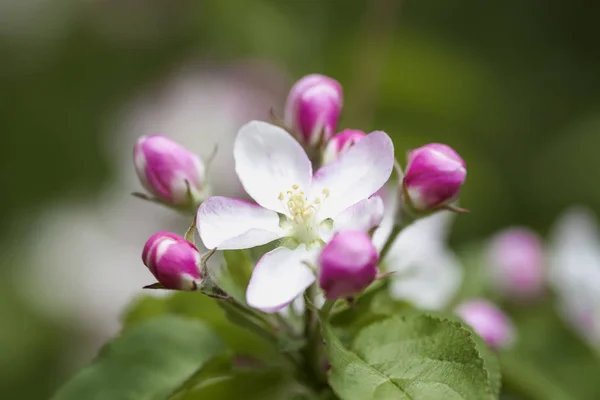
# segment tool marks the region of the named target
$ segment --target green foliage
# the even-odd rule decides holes
[[[219,271],[217,278],[219,286],[227,293],[245,305],[245,291],[251,276],[254,264],[247,250],[231,250],[222,252],[226,261]]]
[[[130,306],[124,317],[124,323],[126,327],[150,319],[165,315],[176,315],[201,320],[212,328],[226,344],[228,348],[237,353],[263,357],[275,354],[274,348],[262,338],[236,325],[229,321],[215,299],[196,293],[175,292],[164,297],[142,296]]]
[[[262,400],[284,400],[293,398],[294,394],[300,395],[304,389],[300,385],[296,383],[288,376],[276,370],[256,371],[235,371],[225,375],[204,381],[195,388],[173,398],[173,400],[194,400],[217,399],[231,399]]]
[[[394,317],[372,323],[360,331],[349,348],[345,348],[337,338],[328,324],[324,328],[327,349],[332,367],[329,378],[332,388],[342,400],[393,399],[470,399],[476,400],[495,399],[496,383],[490,382],[484,360],[481,356],[472,334],[458,323],[427,315],[408,315],[400,317]]]
[[[54,396],[52,400],[102,400],[106,399],[117,400],[163,400],[181,385],[210,359],[224,351],[225,347],[214,331],[202,322],[171,316],[166,316],[139,323],[126,331],[102,350],[97,360],[81,371]]]
[[[360,329],[369,324],[401,313],[411,309],[410,305],[406,303],[393,300],[389,295],[387,282],[374,284],[368,291],[359,296],[356,302],[340,312],[336,313],[331,320],[331,326],[338,328],[343,328],[343,333],[354,336]]]
[[[502,369],[507,390],[526,394],[531,400],[594,400],[600,398],[600,386],[597,381],[600,374],[600,358],[585,344],[559,319],[551,302],[523,309],[521,308],[512,310],[512,316],[517,328],[518,336],[514,347],[501,355]]]

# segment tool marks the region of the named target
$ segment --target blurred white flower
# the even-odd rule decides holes
[[[454,213],[443,211],[417,221],[410,225],[401,232],[383,262],[388,271],[394,271],[390,288],[391,294],[395,299],[409,301],[420,309],[439,310],[447,307],[461,285],[463,269],[456,255],[446,245],[447,239]],[[398,201],[397,191],[387,187],[380,195],[384,201],[385,215],[379,229],[375,232],[373,240],[378,248],[382,247],[391,230]]]
[[[556,292],[559,302],[559,311],[565,320],[593,345],[600,346],[600,235],[595,216],[590,210],[582,207],[573,207],[559,217],[552,231],[550,242],[549,262],[550,266],[549,279],[552,286]]]
[[[193,217],[185,218],[170,210],[132,197],[129,193],[140,189],[133,166],[132,155],[134,144],[139,136],[159,133],[172,138],[204,157],[211,153],[216,142],[219,146],[219,151],[208,174],[214,193],[234,196],[242,190],[233,170],[232,144],[239,127],[252,118],[267,119],[270,107],[281,103],[287,86],[282,74],[270,65],[253,63],[218,71],[191,65],[182,69],[162,83],[143,93],[117,115],[107,136],[109,162],[115,167],[116,177],[99,197],[87,203],[63,204],[48,207],[46,212],[36,220],[36,229],[26,241],[31,244],[30,257],[21,277],[27,297],[45,312],[58,318],[62,323],[83,330],[92,336],[93,345],[84,350],[84,354],[72,355],[87,361],[95,352],[97,347],[120,329],[119,315],[130,300],[142,292],[141,287],[155,281],[140,259],[145,241],[155,232],[165,230],[183,234]]]

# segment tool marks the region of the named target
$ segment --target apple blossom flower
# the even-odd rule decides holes
[[[201,255],[194,244],[175,234],[167,232],[158,232],[151,236],[147,241],[144,247],[142,255],[142,259],[144,263],[159,282],[167,289],[190,291],[197,290],[201,281],[200,268]]]
[[[319,248],[338,231],[347,230],[370,231],[378,225],[383,216],[383,205],[379,196],[370,197],[385,184],[391,173],[394,161],[393,144],[385,132],[372,132],[337,160],[321,168],[313,175],[311,162],[300,144],[283,129],[264,122],[252,121],[241,128],[234,144],[235,169],[244,188],[257,204],[243,200],[221,197],[211,197],[200,206],[197,217],[198,230],[205,247],[218,250],[251,248],[280,239],[289,247],[279,247],[263,256],[255,267],[247,291],[247,301],[250,306],[269,312],[279,311],[291,302],[315,281],[315,273],[309,265],[315,265]]]
[[[460,189],[466,178],[466,164],[458,154],[450,147],[444,144],[432,143],[413,150],[409,152],[406,170],[403,182],[404,189],[408,196],[409,206],[418,211],[429,211],[447,205],[458,198]]]
[[[319,285],[323,290],[327,299],[335,299],[343,297],[350,297],[359,293],[366,288],[375,280],[377,273],[378,253],[368,234],[362,231],[345,231],[337,233],[323,249],[319,257]]]
[[[557,296],[559,313],[568,324],[593,346],[600,348],[600,232],[597,225],[595,216],[590,210],[580,207],[573,207],[559,217],[551,232],[548,258],[549,262],[549,282]]]
[[[329,140],[323,152],[322,159],[322,163],[325,164],[329,163],[337,159],[337,158],[360,140],[366,136],[366,135],[363,131],[350,129],[346,129],[336,135]]]
[[[196,206],[200,203],[204,189],[204,178],[205,167],[199,157],[171,139],[158,135],[142,136],[137,142],[134,151],[134,160],[135,168],[140,180],[146,189],[163,202],[177,206]]]
[[[540,238],[536,233],[525,228],[509,228],[499,233],[492,238],[489,245],[487,257],[487,265],[492,279],[492,283],[500,293],[509,298],[517,299],[538,298],[544,290],[545,285],[544,256],[544,249]]]
[[[455,310],[456,314],[462,318],[488,345],[492,349],[496,350],[508,347],[514,341],[515,335],[515,330],[513,325],[506,314],[496,306],[490,302],[482,299],[475,299],[461,303]]]
[[[337,81],[329,77],[317,74],[312,74],[302,78],[292,87],[287,100],[284,113],[284,122],[287,128],[291,130],[301,143],[312,146],[316,146],[322,143],[326,143],[336,130],[342,107],[343,99],[342,87]]]

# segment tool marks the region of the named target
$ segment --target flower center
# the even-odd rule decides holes
[[[282,227],[290,229],[290,235],[300,243],[310,244],[316,241],[320,240],[319,229],[319,223],[317,216],[320,206],[329,194],[329,189],[323,189],[322,195],[309,202],[305,193],[299,189],[299,185],[293,185],[291,189],[284,192],[280,192],[278,198],[282,203],[287,212],[285,221],[282,221]]]

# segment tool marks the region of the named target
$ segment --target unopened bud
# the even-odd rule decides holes
[[[373,282],[377,274],[378,253],[368,234],[361,231],[345,231],[336,234],[328,244],[322,250],[319,260],[319,283],[324,292],[327,299],[334,299],[353,296],[361,292]]]
[[[176,206],[198,206],[202,198],[205,175],[205,167],[199,157],[179,144],[163,136],[155,135],[141,137],[136,144],[134,151],[134,162],[136,171],[144,187],[158,199],[168,204]]]
[[[504,312],[490,302],[482,299],[477,299],[462,303],[456,308],[455,312],[459,316],[487,343],[489,347],[495,350],[505,348],[511,344],[514,340],[515,335],[514,328],[511,322]]]
[[[292,87],[286,103],[284,115],[284,123],[298,139],[302,144],[314,146],[327,142],[336,130],[343,103],[343,94],[341,85],[336,80],[322,75],[312,74],[302,78]]]
[[[336,160],[341,155],[348,151],[352,146],[362,139],[366,135],[363,131],[350,129],[346,129],[336,135],[329,140],[323,153],[322,163],[326,164]]]
[[[161,284],[168,289],[188,291],[193,291],[198,289],[201,279],[200,268],[201,256],[195,245],[187,241],[183,238],[175,234],[167,232],[158,232],[150,237],[147,241],[144,247],[142,257],[144,263],[157,280]]]
[[[510,299],[529,299],[538,297],[544,292],[544,252],[541,240],[534,232],[524,228],[511,228],[500,233],[491,240],[488,253],[488,263],[493,283],[500,293]]]
[[[432,143],[413,150],[409,152],[407,165],[403,182],[404,189],[411,207],[418,211],[430,211],[449,204],[458,198],[460,189],[466,178],[466,164],[458,154],[449,146],[442,144]]]

